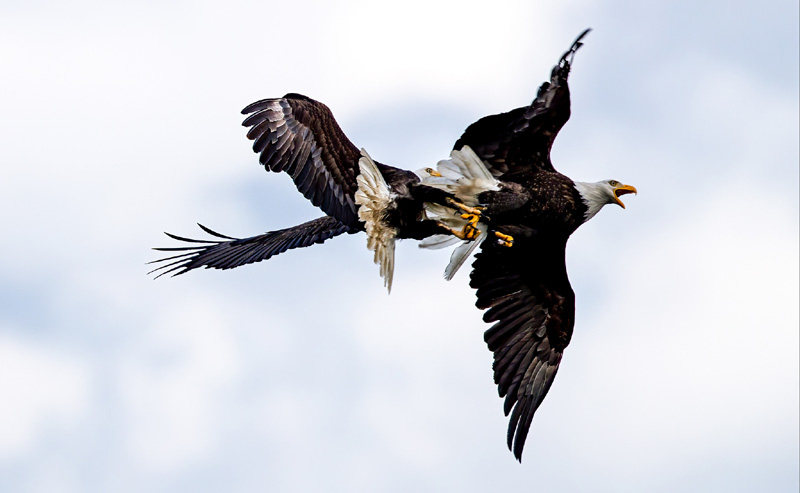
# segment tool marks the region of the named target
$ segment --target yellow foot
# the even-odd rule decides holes
[[[481,217],[481,215],[479,214],[475,214],[465,213],[460,215],[460,217],[464,219],[467,219],[468,223],[468,224],[472,225],[477,224]]]
[[[466,240],[472,240],[476,238],[479,234],[479,230],[474,226],[477,222],[477,216],[474,222],[470,220],[463,228],[462,231],[464,234]]]
[[[494,234],[499,240],[499,243],[503,246],[508,247],[512,247],[513,245],[514,238],[510,235],[508,235],[495,231]]]
[[[477,216],[481,216],[483,208],[481,207],[471,207],[464,204],[453,199],[448,197],[447,200],[447,204],[463,211],[468,214]]]
[[[453,235],[462,240],[473,240],[479,235],[479,230],[475,228],[473,224],[468,223],[460,230],[451,228],[443,223],[439,223],[439,226],[451,233]]]

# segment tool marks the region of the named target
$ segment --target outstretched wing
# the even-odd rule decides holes
[[[586,29],[575,41],[569,50],[563,54],[557,65],[552,69],[550,81],[541,84],[536,98],[530,106],[518,108],[505,113],[487,116],[470,125],[455,144],[454,149],[459,149],[468,144],[484,161],[494,176],[499,176],[522,169],[530,168],[554,171],[550,158],[550,150],[557,134],[570,117],[570,94],[568,84],[568,79],[574,54],[582,45],[581,39],[590,31]]]
[[[161,271],[155,278],[174,271],[173,276],[201,267],[220,269],[229,269],[267,259],[291,249],[309,246],[349,231],[348,227],[331,217],[325,216],[293,227],[269,232],[257,236],[241,239],[234,238],[220,234],[204,226],[199,225],[205,232],[223,240],[197,240],[166,233],[171,238],[186,242],[199,244],[199,246],[189,246],[162,248],[153,248],[158,251],[183,252],[176,255],[153,261],[148,263],[158,263],[167,262],[148,273]]]
[[[259,161],[267,170],[277,172],[284,171],[291,176],[299,191],[316,206],[345,225],[358,226],[357,208],[354,202],[354,194],[357,188],[358,162],[361,153],[344,134],[327,106],[308,97],[297,94],[288,94],[282,98],[262,100],[247,106],[241,113],[250,115],[243,121],[243,126],[251,127],[247,134],[248,139],[253,140],[253,150],[260,155]]]
[[[574,295],[567,277],[564,258],[566,240],[553,243],[537,239],[525,241],[525,232],[508,230],[518,241],[512,249],[488,241],[484,242],[473,264],[470,286],[477,289],[477,307],[486,310],[482,319],[487,322],[496,322],[485,333],[485,340],[494,355],[493,371],[500,397],[505,397],[504,410],[506,415],[511,413],[507,437],[508,447],[519,461],[533,416],[549,390],[559,366],[563,351],[570,340],[574,323]]]

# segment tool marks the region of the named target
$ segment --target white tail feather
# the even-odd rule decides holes
[[[500,183],[491,174],[483,162],[468,145],[459,150],[452,150],[450,159],[437,162],[437,170],[442,176],[425,176],[422,180],[423,184],[440,189],[452,194],[465,205],[474,206],[479,204],[478,195],[483,192],[499,190]],[[487,228],[486,224],[478,223],[475,227],[479,230],[476,238],[470,241],[463,241],[453,252],[444,274],[445,279],[451,280],[457,271],[486,237]],[[467,223],[461,216],[461,212],[434,203],[425,203],[425,211],[427,216],[455,230],[462,230]],[[420,242],[420,247],[429,249],[442,248],[458,241],[455,236],[437,235]]]
[[[357,179],[358,188],[355,194],[355,202],[359,205],[358,216],[360,221],[364,222],[367,235],[367,247],[374,252],[374,262],[379,265],[380,274],[388,291],[390,292],[393,278],[396,230],[388,225],[385,221],[386,209],[392,205],[394,197],[387,184],[374,162],[364,149],[360,149],[362,156],[359,160],[360,173]]]

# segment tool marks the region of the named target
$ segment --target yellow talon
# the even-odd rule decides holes
[[[447,200],[448,205],[454,206],[454,207],[459,209],[468,214],[479,216],[481,215],[483,208],[481,207],[471,207],[464,204],[453,199],[448,197]]]
[[[473,226],[473,224],[468,223],[460,230],[454,229],[442,223],[439,223],[439,226],[451,233],[453,235],[462,240],[472,240],[476,238],[479,234],[479,230]]]
[[[473,214],[465,213],[460,215],[460,217],[468,220],[468,224],[473,225],[479,222],[481,216],[478,214]]]
[[[471,240],[475,239],[478,235],[479,231],[474,225],[477,221],[473,222],[469,222],[465,224],[461,231],[462,236],[461,239],[467,240]]]
[[[513,236],[504,234],[496,231],[495,230],[494,235],[500,240],[499,243],[503,246],[508,247],[512,247],[514,239]]]
[[[439,222],[439,226],[458,238],[463,240],[467,239],[466,234],[467,233],[463,230],[459,230],[451,228],[443,223]]]

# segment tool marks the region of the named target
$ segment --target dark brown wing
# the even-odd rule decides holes
[[[488,241],[484,243],[474,262],[470,285],[477,290],[477,307],[486,310],[482,319],[495,324],[485,332],[485,340],[494,355],[494,379],[501,397],[505,397],[504,411],[507,416],[511,412],[507,438],[509,448],[520,462],[525,441],[533,416],[550,388],[561,360],[563,350],[570,340],[574,323],[574,295],[567,277],[564,258],[566,240],[553,242],[537,240],[520,242],[510,249]],[[526,236],[520,232],[508,230],[518,239]]]
[[[261,100],[244,108],[241,113],[250,115],[243,122],[244,126],[251,127],[247,134],[248,139],[253,140],[253,150],[260,155],[259,161],[267,170],[277,172],[284,171],[291,176],[299,191],[316,206],[345,225],[354,227],[358,225],[357,209],[354,203],[354,196],[357,186],[359,151],[348,139],[337,123],[328,107],[320,102],[298,94],[288,94],[282,98]]]
[[[201,267],[220,269],[228,269],[268,259],[288,250],[312,245],[349,231],[348,227],[331,217],[325,216],[293,227],[269,232],[257,236],[241,239],[234,238],[220,234],[204,226],[198,225],[207,233],[223,240],[197,240],[166,233],[171,238],[186,242],[200,244],[196,246],[189,246],[162,248],[153,248],[159,251],[182,252],[176,255],[157,260],[148,263],[160,263],[170,261],[149,272],[162,271],[155,278],[174,271],[173,276]]]
[[[550,150],[557,134],[570,117],[570,94],[568,84],[568,78],[574,54],[582,45],[581,40],[589,32],[588,28],[575,41],[551,72],[551,79],[540,86],[537,96],[530,106],[518,108],[505,113],[485,117],[470,125],[455,144],[454,149],[459,149],[468,144],[485,162],[490,171],[497,177],[508,173],[530,168],[554,171],[550,158]]]

